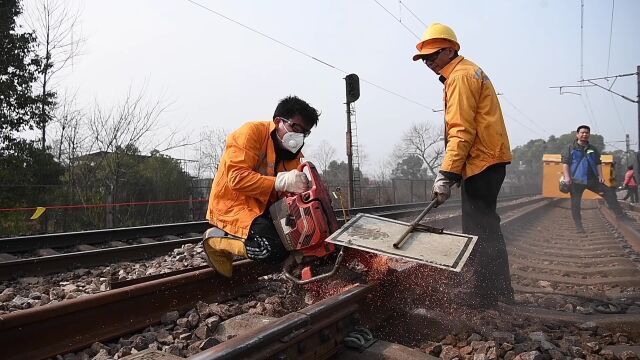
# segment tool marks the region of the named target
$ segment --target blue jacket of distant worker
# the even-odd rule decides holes
[[[583,146],[576,141],[571,145],[562,155],[561,163],[570,165],[570,171],[573,183],[586,184],[598,179],[598,167],[601,163],[600,154],[598,150],[590,144]]]

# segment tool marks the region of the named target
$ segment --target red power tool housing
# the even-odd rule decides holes
[[[316,168],[312,163],[307,161],[300,164],[298,170],[306,173],[310,181],[310,189],[304,193],[288,195],[271,206],[270,213],[275,226],[286,249],[292,252],[293,257],[298,264],[310,258],[324,258],[334,253],[336,249],[335,245],[324,241],[339,228],[339,226],[331,204],[330,194],[326,186],[323,182]],[[313,277],[308,268],[302,271],[302,280],[308,280]],[[285,267],[285,275],[289,274]]]

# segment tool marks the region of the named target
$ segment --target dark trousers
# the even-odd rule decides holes
[[[623,199],[623,200],[627,200],[629,197],[631,203],[637,203],[638,201],[638,186],[627,186],[627,192]]]
[[[270,264],[277,264],[282,262],[288,257],[289,253],[284,246],[271,219],[268,215],[262,215],[254,220],[250,228],[248,237],[245,241],[245,248],[247,253],[247,257],[252,260],[264,262]]]
[[[472,274],[465,277],[463,286],[470,291],[471,295],[487,305],[491,305],[500,300],[509,302],[513,300],[513,290],[511,283],[506,245],[500,226],[500,217],[496,212],[497,199],[501,186],[505,177],[506,165],[501,164],[491,166],[480,173],[465,179],[462,183],[462,233],[479,236],[467,264]]]
[[[575,223],[576,227],[582,227],[581,208],[581,201],[583,193],[586,189],[590,190],[604,198],[608,206],[616,215],[620,215],[623,213],[616,197],[615,190],[595,180],[585,184],[572,183],[570,191],[572,216]]]

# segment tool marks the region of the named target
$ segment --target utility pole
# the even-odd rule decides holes
[[[350,74],[345,77],[346,87],[346,103],[347,121],[346,144],[346,150],[348,162],[348,177],[349,199],[350,208],[355,206],[354,187],[353,151],[352,140],[352,128],[351,113],[352,115],[351,103],[352,103],[359,99],[360,95],[359,84],[359,77],[355,74]]]
[[[625,135],[626,151],[626,166],[630,165],[629,164],[630,146],[630,139],[629,134],[627,134]]]
[[[637,105],[637,109],[638,131],[638,150],[635,157],[634,162],[634,171],[635,179],[640,179],[640,157],[639,159],[640,153],[640,65],[638,65],[636,73],[637,81],[637,97],[636,101]]]

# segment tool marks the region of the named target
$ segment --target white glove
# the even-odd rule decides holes
[[[309,182],[307,177],[304,173],[297,170],[290,171],[278,173],[276,177],[275,190],[281,192],[283,191],[293,193],[301,193],[309,189]]]
[[[450,197],[451,191],[451,187],[455,182],[446,178],[445,176],[440,173],[439,172],[433,184],[432,195],[432,199],[437,199],[438,206],[442,204]]]

